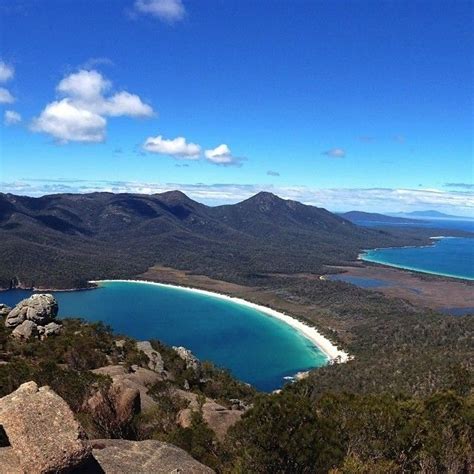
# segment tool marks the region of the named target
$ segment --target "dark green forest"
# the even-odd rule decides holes
[[[0,287],[78,288],[87,286],[90,279],[135,277],[157,264],[242,284],[254,284],[261,274],[272,273],[324,272],[326,265],[344,264],[353,261],[362,249],[376,247],[425,244],[432,233],[421,229],[399,231],[367,229],[356,225],[324,209],[284,200],[270,193],[262,193],[235,205],[209,207],[194,201],[177,191],[148,196],[128,194],[96,193],[83,195],[63,194],[32,198],[0,193]]]

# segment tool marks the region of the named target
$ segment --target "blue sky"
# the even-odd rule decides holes
[[[37,195],[51,192],[103,190],[149,192],[178,188],[207,203],[233,202],[261,189],[335,210],[363,209],[373,211],[391,211],[433,208],[470,216],[473,208],[473,40],[472,1],[374,1],[126,0],[64,0],[18,1],[0,2],[0,90],[1,136],[0,179],[3,191]]]

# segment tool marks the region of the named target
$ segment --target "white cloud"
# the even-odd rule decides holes
[[[70,141],[85,142],[101,142],[105,140],[106,130],[106,119],[99,115],[85,109],[76,107],[68,98],[62,100],[53,102],[47,105],[38,118],[33,119],[32,128],[33,131],[46,133],[56,138],[59,142],[66,143]]]
[[[182,0],[136,0],[134,6],[137,11],[143,14],[149,14],[162,20],[169,23],[173,23],[184,19],[186,12]]]
[[[217,165],[230,166],[232,165],[237,166],[241,166],[241,162],[243,158],[236,157],[232,155],[230,148],[226,144],[222,144],[213,149],[209,149],[205,151],[205,156],[207,160]]]
[[[62,94],[70,96],[79,100],[89,101],[102,99],[102,94],[111,87],[111,83],[102,76],[98,71],[92,70],[80,70],[79,72],[71,74],[60,81],[56,89]]]
[[[0,87],[0,104],[9,104],[15,102],[15,98],[12,95],[7,89],[3,88]]]
[[[9,65],[2,61],[0,61],[0,82],[5,82],[13,78],[14,76],[14,70],[13,66]]]
[[[116,94],[99,104],[97,104],[97,111],[100,113],[111,116],[149,117],[153,116],[153,109],[147,104],[143,103],[139,96],[125,91]]]
[[[81,70],[63,78],[59,83],[56,90],[64,99],[48,104],[38,117],[33,120],[32,130],[49,134],[61,142],[66,143],[71,141],[84,142],[100,142],[105,140],[107,122],[106,117],[128,116],[133,118],[142,117],[151,117],[154,113],[152,107],[142,101],[139,96],[125,91],[121,91],[114,94],[107,94],[112,88],[112,83],[96,70]]]
[[[172,139],[164,139],[160,134],[159,136],[147,138],[143,146],[143,149],[149,152],[173,156],[173,157],[177,158],[195,160],[200,158],[201,148],[199,145],[192,143],[188,143],[184,137],[179,137]]]
[[[18,124],[22,121],[22,117],[21,116],[18,112],[11,110],[6,110],[4,114],[4,124],[7,125],[14,125]]]
[[[340,148],[334,148],[321,153],[323,154],[330,157],[335,158],[342,158],[346,156],[346,153],[344,149]]]

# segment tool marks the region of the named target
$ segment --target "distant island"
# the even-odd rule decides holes
[[[358,211],[350,211],[348,212],[338,214],[342,217],[354,223],[364,222],[381,223],[379,224],[390,223],[401,223],[399,224],[408,223],[413,224],[415,220],[414,218],[408,218],[392,216],[378,213],[373,213]]]
[[[416,211],[400,213],[396,215],[410,216],[417,219],[420,218],[446,219],[454,219],[465,220],[474,219],[474,217],[462,216],[452,215],[441,212],[434,210],[427,210],[423,211]]]

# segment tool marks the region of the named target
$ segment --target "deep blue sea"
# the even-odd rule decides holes
[[[474,280],[474,234],[472,238],[451,237],[433,240],[433,246],[421,247],[415,247],[395,248],[368,250],[360,256],[363,260],[422,272],[470,280]],[[418,227],[433,228],[433,237],[440,236],[440,231],[450,229],[474,232],[474,220],[435,219],[423,222],[414,220],[413,224],[391,224],[391,226],[402,227]],[[388,226],[388,223],[370,223],[361,221],[357,224],[371,227]]]
[[[296,372],[327,364],[327,357],[298,332],[284,323],[254,309],[232,302],[180,289],[130,282],[108,282],[101,284],[100,288],[92,290],[54,293],[59,303],[59,317],[80,317],[90,321],[102,321],[112,327],[116,333],[125,334],[140,340],[155,338],[171,345],[181,345],[191,349],[199,359],[212,361],[218,366],[229,369],[237,378],[251,384],[260,390],[269,391],[279,388],[285,383],[284,377],[293,376]],[[32,293],[22,290],[0,291],[0,303],[13,305]]]
[[[445,238],[434,240],[434,245],[423,247],[411,247],[368,250],[361,255],[361,259],[366,261],[383,264],[406,269],[452,277],[470,280],[474,280],[474,239],[470,238],[447,237]]]

